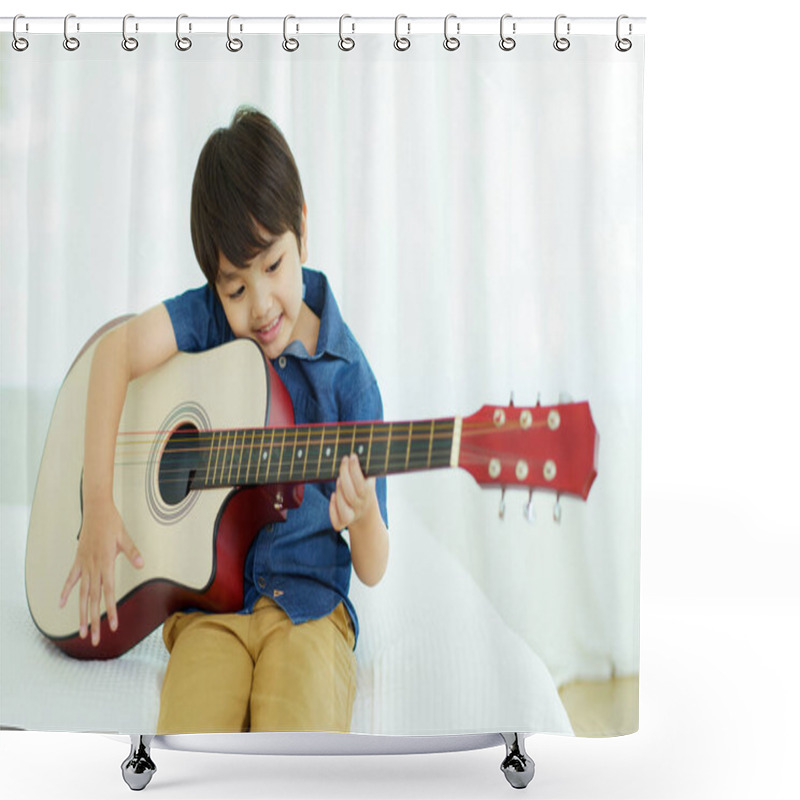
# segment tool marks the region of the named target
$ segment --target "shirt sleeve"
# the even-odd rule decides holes
[[[380,391],[377,383],[368,365],[364,362],[359,370],[359,379],[348,381],[347,399],[342,405],[342,417],[340,421],[383,421],[383,409]],[[376,482],[376,493],[382,518],[388,529],[387,493],[386,477],[377,477]]]
[[[211,286],[207,284],[202,287],[190,290],[164,301],[172,323],[179,351],[186,352],[201,352],[231,341],[235,338],[229,326],[223,309]]]

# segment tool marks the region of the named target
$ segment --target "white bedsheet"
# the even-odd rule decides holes
[[[463,567],[417,523],[408,509],[393,508],[394,518],[404,523],[390,530],[391,548],[388,573],[377,587],[366,588],[354,576],[351,596],[360,616],[361,632],[357,649],[357,692],[351,728],[356,733],[394,735],[438,735],[509,731],[573,733],[549,672],[541,660],[516,633],[510,630]],[[24,592],[24,532],[28,523],[26,507],[2,507],[3,548],[2,571],[2,622],[0,646],[0,723],[4,726],[42,730],[90,731],[127,734],[155,732],[160,688],[168,657],[158,629],[122,657],[108,661],[78,661],[65,656],[38,633],[29,617]]]

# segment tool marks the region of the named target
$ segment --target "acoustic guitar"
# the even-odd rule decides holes
[[[285,520],[288,511],[302,503],[303,484],[336,480],[343,455],[356,453],[366,477],[452,467],[465,468],[481,486],[541,488],[586,499],[596,475],[598,437],[587,401],[543,407],[485,406],[471,416],[396,422],[372,421],[296,426],[289,394],[257,343],[244,338],[199,354],[181,353],[129,384],[117,438],[113,490],[114,503],[144,559],[144,568],[136,569],[122,556],[115,560],[115,590],[119,627],[113,633],[103,612],[99,646],[79,637],[79,592],[74,588],[64,608],[59,608],[60,591],[75,556],[82,519],[82,478],[85,423],[90,368],[98,336],[80,353],[59,390],[43,453],[30,516],[26,556],[26,588],[29,610],[38,629],[67,655],[82,659],[106,659],[122,655],[178,609],[192,607],[218,612],[238,611],[243,605],[243,567],[251,543],[264,524]]]

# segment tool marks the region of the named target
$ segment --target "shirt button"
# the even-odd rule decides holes
[[[266,579],[262,576],[260,576],[257,580],[258,587],[263,590],[264,589],[265,589],[267,584]]]
[[[278,364],[281,369],[285,368],[287,361],[287,360],[284,356],[280,356],[278,360]]]

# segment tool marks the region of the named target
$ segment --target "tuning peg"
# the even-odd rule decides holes
[[[509,402],[509,407],[514,407],[514,393],[512,389]]]
[[[541,405],[541,392],[538,392],[537,395],[536,407],[540,407]]]
[[[533,502],[533,490],[531,490],[529,495],[529,499],[527,503],[523,506],[524,515],[525,519],[530,523],[534,523],[536,519],[536,514]]]
[[[553,509],[553,521],[560,525],[561,519],[560,494],[557,494],[555,503]]]
[[[499,518],[504,521],[506,507],[505,498],[505,487],[501,487],[501,497],[499,505]]]

